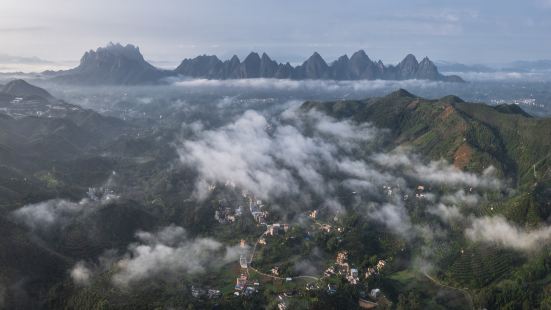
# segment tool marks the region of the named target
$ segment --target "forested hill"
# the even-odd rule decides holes
[[[465,102],[456,96],[449,96],[434,100],[421,98],[401,89],[384,97],[361,100],[322,102],[306,102],[302,105],[301,110],[319,110],[339,119],[349,118],[358,122],[370,122],[379,127],[390,129],[395,145],[409,146],[432,159],[445,158],[459,168],[470,171],[481,172],[490,165],[496,167],[501,174],[509,178],[518,186],[532,186],[537,183],[546,182],[551,178],[551,140],[541,138],[551,136],[551,118],[533,118],[517,106],[511,105],[490,106],[483,104]]]

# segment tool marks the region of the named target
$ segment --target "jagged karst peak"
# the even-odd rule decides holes
[[[175,74],[171,71],[158,69],[146,61],[137,46],[131,44],[123,45],[119,43],[109,43],[108,45],[86,52],[82,57],[78,67],[68,70],[58,72],[52,75],[53,79],[59,82],[74,84],[101,85],[121,85],[154,84],[159,83],[162,79]],[[186,63],[185,59],[182,63]]]
[[[320,62],[326,63],[322,56],[317,52],[315,52],[305,61],[308,62]]]
[[[349,55],[345,55],[347,54],[341,56],[336,60],[339,61],[348,61],[351,59],[347,56]]]
[[[254,52],[250,52],[246,58],[245,57],[244,62],[253,61],[260,61],[261,59],[258,53]]]
[[[280,63],[275,61],[266,53],[250,52],[242,62],[237,55],[233,55],[230,59],[222,60],[215,55],[208,55],[204,54],[193,58],[185,58],[175,70],[163,70],[156,68],[145,60],[138,47],[131,44],[110,43],[106,46],[85,53],[81,60],[81,64],[77,68],[48,74],[54,79],[70,83],[91,84],[141,84],[162,83],[164,78],[171,76],[181,76],[191,78],[228,79],[268,78],[301,80],[305,79],[362,80],[399,80],[418,79],[451,82],[464,82],[459,76],[445,76],[439,73],[435,64],[426,57],[419,63],[413,54],[408,54],[401,62],[396,65],[385,66],[382,61],[375,62],[370,59],[365,50],[361,49],[355,52],[351,56],[343,55],[328,64],[319,53],[315,52],[300,65],[294,66],[287,62]]]
[[[354,53],[351,57],[351,59],[366,60],[370,60],[370,59],[366,52],[362,49]]]
[[[401,63],[417,63],[418,65],[418,61],[416,57],[416,56],[410,53],[411,54],[409,54],[403,59]]]
[[[89,52],[85,53],[81,60],[81,63],[86,63],[87,61],[91,61],[95,59],[99,59],[109,57],[121,57],[132,60],[140,61],[144,61],[144,58],[140,51],[138,47],[131,44],[123,45],[119,43],[113,43],[111,42],[104,47],[100,47],[95,50],[90,50]]]

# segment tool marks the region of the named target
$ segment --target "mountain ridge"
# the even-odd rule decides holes
[[[440,73],[437,67],[427,56],[420,63],[413,54],[409,54],[397,65],[384,65],[380,59],[376,62],[371,60],[364,50],[357,51],[349,58],[346,54],[328,64],[318,52],[314,52],[311,56],[300,65],[294,66],[288,62],[282,63],[275,61],[266,53],[251,52],[242,61],[235,55],[230,59],[222,61],[215,55],[200,55],[194,58],[185,58],[175,70],[165,70],[157,68],[145,60],[138,47],[130,44],[124,46],[119,43],[111,43],[106,46],[85,52],[78,66],[72,69],[57,72],[47,71],[43,73],[53,81],[74,84],[97,85],[133,85],[162,83],[164,78],[180,76],[191,78],[218,79],[222,80],[233,79],[267,78],[301,80],[317,80],[321,79],[342,80],[397,80],[418,79],[448,82],[465,82],[458,76],[446,76]]]
[[[548,155],[551,151],[551,143],[537,137],[551,135],[551,118],[534,118],[515,105],[505,105],[491,106],[480,103],[469,103],[456,96],[448,96],[433,100],[425,99],[412,94],[402,88],[385,96],[358,100],[332,101],[323,102],[307,101],[301,107],[302,111],[318,110],[338,119],[350,119],[357,122],[370,122],[379,127],[389,129],[393,134],[395,146],[403,146],[412,147],[423,155],[435,160],[445,159],[464,170],[481,173],[489,166],[494,166],[501,175],[508,178],[519,187],[532,185],[551,177],[551,160]],[[534,170],[539,170],[538,177],[534,176]]]
[[[293,66],[289,63],[278,63],[273,60],[264,52],[261,58],[257,52],[251,52],[242,63],[235,54],[230,60],[221,61],[216,55],[201,55],[194,58],[185,58],[174,72],[180,75],[195,78],[218,79],[251,78],[271,78],[300,80],[305,79],[361,80],[397,80],[420,79],[450,82],[464,82],[460,77],[442,75],[435,64],[426,56],[420,63],[413,54],[409,54],[397,65],[385,66],[381,60],[375,62],[371,60],[364,50],[356,51],[351,57],[344,55],[328,64],[319,53],[315,52],[300,65]]]

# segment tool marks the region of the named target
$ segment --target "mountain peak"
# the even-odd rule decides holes
[[[402,61],[400,64],[400,65],[404,65],[415,64],[415,65],[419,64],[417,58],[412,54],[408,54]]]
[[[407,97],[408,98],[416,98],[418,97],[414,95],[407,91],[407,90],[401,88],[387,95],[386,97],[393,98]]]
[[[59,81],[70,83],[92,84],[94,85],[109,84],[120,85],[158,83],[162,79],[174,73],[158,69],[146,61],[137,46],[130,44],[124,46],[119,43],[109,43],[107,46],[88,51],[83,56],[78,67],[57,73],[53,78]]]
[[[244,62],[255,61],[259,61],[261,60],[259,54],[255,52],[250,52],[248,56],[245,58]]]
[[[0,92],[9,94],[13,96],[20,97],[38,96],[47,99],[53,98],[53,96],[45,90],[39,87],[30,84],[24,80],[20,79],[16,79],[18,80],[13,80],[9,82],[0,89]]]
[[[119,43],[114,43],[110,42],[107,46],[98,48],[85,53],[81,60],[81,64],[85,64],[88,62],[92,62],[103,59],[110,58],[123,58],[134,61],[145,62],[144,58],[140,51],[138,47],[131,44],[128,44],[124,46]]]
[[[448,103],[453,104],[466,102],[460,98],[454,95],[447,95],[449,96],[442,97],[439,101],[444,103]]]
[[[356,59],[369,60],[369,57],[363,49],[360,50],[354,53],[351,57],[351,59]]]
[[[312,61],[310,60],[319,61],[321,62],[321,61],[325,62],[325,61],[321,55],[318,52],[314,52],[308,59],[307,61]]]

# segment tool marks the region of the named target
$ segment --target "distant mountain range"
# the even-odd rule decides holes
[[[350,58],[346,55],[340,57],[335,61],[329,64],[316,52],[300,65],[294,67],[289,63],[283,64],[275,62],[265,52],[261,56],[255,52],[251,53],[241,62],[237,56],[233,56],[230,60],[222,61],[215,56],[201,56],[191,59],[186,59],[176,68],[175,72],[181,75],[197,78],[220,79],[267,78],[292,79],[296,80],[311,79],[356,80],[396,80],[419,79],[453,82],[464,82],[461,78],[454,76],[445,76],[439,73],[437,67],[427,57],[419,63],[415,56],[410,54],[396,66],[385,66],[380,60],[376,62],[372,61],[364,51],[361,50],[353,54]]]
[[[181,76],[193,78],[222,79],[270,78],[299,80],[312,79],[355,80],[398,80],[419,79],[450,82],[464,82],[459,76],[447,76],[440,74],[435,64],[426,57],[419,63],[414,55],[409,54],[398,64],[385,66],[380,60],[376,62],[371,60],[363,50],[354,53],[350,58],[346,55],[329,64],[316,52],[301,65],[293,66],[289,63],[282,64],[273,60],[264,52],[261,57],[258,53],[252,52],[242,62],[236,55],[225,61],[220,60],[217,56],[202,55],[192,59],[184,59],[180,65],[174,70],[163,70],[155,67],[146,61],[137,47],[130,45],[111,44],[107,46],[86,52],[82,58],[78,67],[69,70],[53,72],[49,71],[44,73],[56,81],[81,84],[106,84],[125,85],[159,83],[163,78],[174,76]]]

